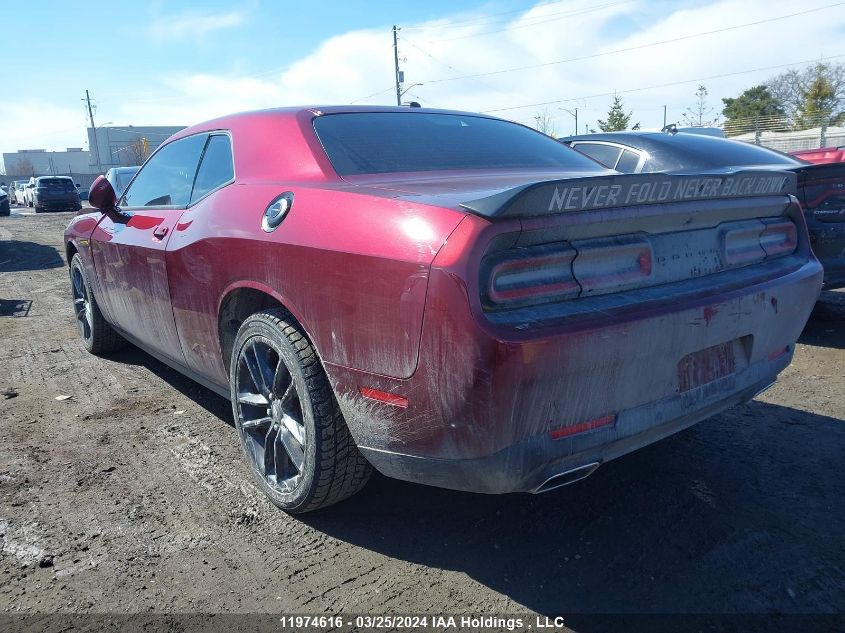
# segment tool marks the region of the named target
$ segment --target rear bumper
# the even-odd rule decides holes
[[[750,400],[773,383],[779,371],[789,364],[792,354],[791,350],[774,364],[764,363],[743,374],[741,387],[731,380],[709,385],[710,397],[702,397],[693,408],[689,408],[689,399],[679,395],[621,412],[612,426],[596,429],[561,440],[551,440],[546,436],[536,436],[513,444],[489,456],[463,459],[442,459],[404,454],[362,447],[362,452],[374,467],[382,473],[398,479],[440,487],[480,493],[495,494],[514,492],[538,492],[542,485],[557,475],[594,464],[599,465],[665,438],[736,405]]]
[[[534,491],[552,476],[572,468],[604,462],[666,437],[752,397],[773,382],[791,360],[794,345],[817,299],[823,273],[818,261],[806,252],[753,268],[719,274],[719,282],[704,278],[660,288],[569,302],[548,309],[565,311],[537,322],[485,323],[469,308],[465,286],[456,277],[432,271],[417,372],[408,380],[398,380],[338,366],[327,366],[340,405],[359,448],[379,471],[391,477],[448,488],[487,493]],[[729,371],[691,381],[681,372],[682,362],[701,351],[728,345],[734,352]],[[363,385],[408,398],[405,408],[364,399],[358,391]],[[611,421],[555,440],[551,431],[580,429],[599,419]]]
[[[71,210],[77,210],[81,208],[81,203],[78,201],[37,201],[33,204],[45,210],[54,210],[58,211]]]

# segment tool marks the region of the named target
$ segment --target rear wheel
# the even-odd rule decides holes
[[[111,326],[104,318],[98,306],[90,285],[79,254],[75,254],[72,258],[70,266],[70,273],[74,313],[76,318],[77,326],[86,349],[93,354],[102,354],[117,350],[125,346],[126,342]]]
[[[357,449],[341,413],[326,375],[313,347],[290,314],[278,308],[252,315],[241,325],[235,341],[230,366],[230,381],[234,416],[242,447],[257,484],[277,506],[290,513],[301,513],[325,507],[353,495],[365,485],[371,473],[370,465]]]

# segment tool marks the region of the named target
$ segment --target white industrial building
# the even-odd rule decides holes
[[[62,175],[74,177],[75,181],[86,187],[99,175],[104,173],[111,167],[138,165],[165,140],[186,126],[131,126],[105,126],[87,130],[89,150],[81,148],[68,148],[64,151],[48,151],[44,149],[25,149],[2,154],[6,174],[5,181],[44,175]]]

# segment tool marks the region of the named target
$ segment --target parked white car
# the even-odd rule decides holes
[[[106,172],[105,176],[114,189],[118,199],[121,197],[123,192],[140,168],[140,166],[130,166],[126,167],[111,168]]]
[[[29,182],[25,180],[16,180],[12,183],[14,188],[10,193],[10,198],[15,204],[24,205],[26,204],[26,186]]]

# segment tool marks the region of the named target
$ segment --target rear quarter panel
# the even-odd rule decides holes
[[[184,213],[169,240],[167,262],[174,313],[187,360],[192,369],[221,385],[228,384],[227,370],[222,361],[218,332],[218,313],[225,296],[238,287],[257,288],[275,296],[300,321],[325,363],[354,367],[372,373],[403,378],[412,375],[416,367],[430,262],[464,215],[459,212],[392,199],[355,193],[348,186],[337,189],[261,183],[228,186]],[[285,191],[294,191],[295,199],[290,211],[276,231],[268,234],[261,229],[262,212],[275,197]]]

